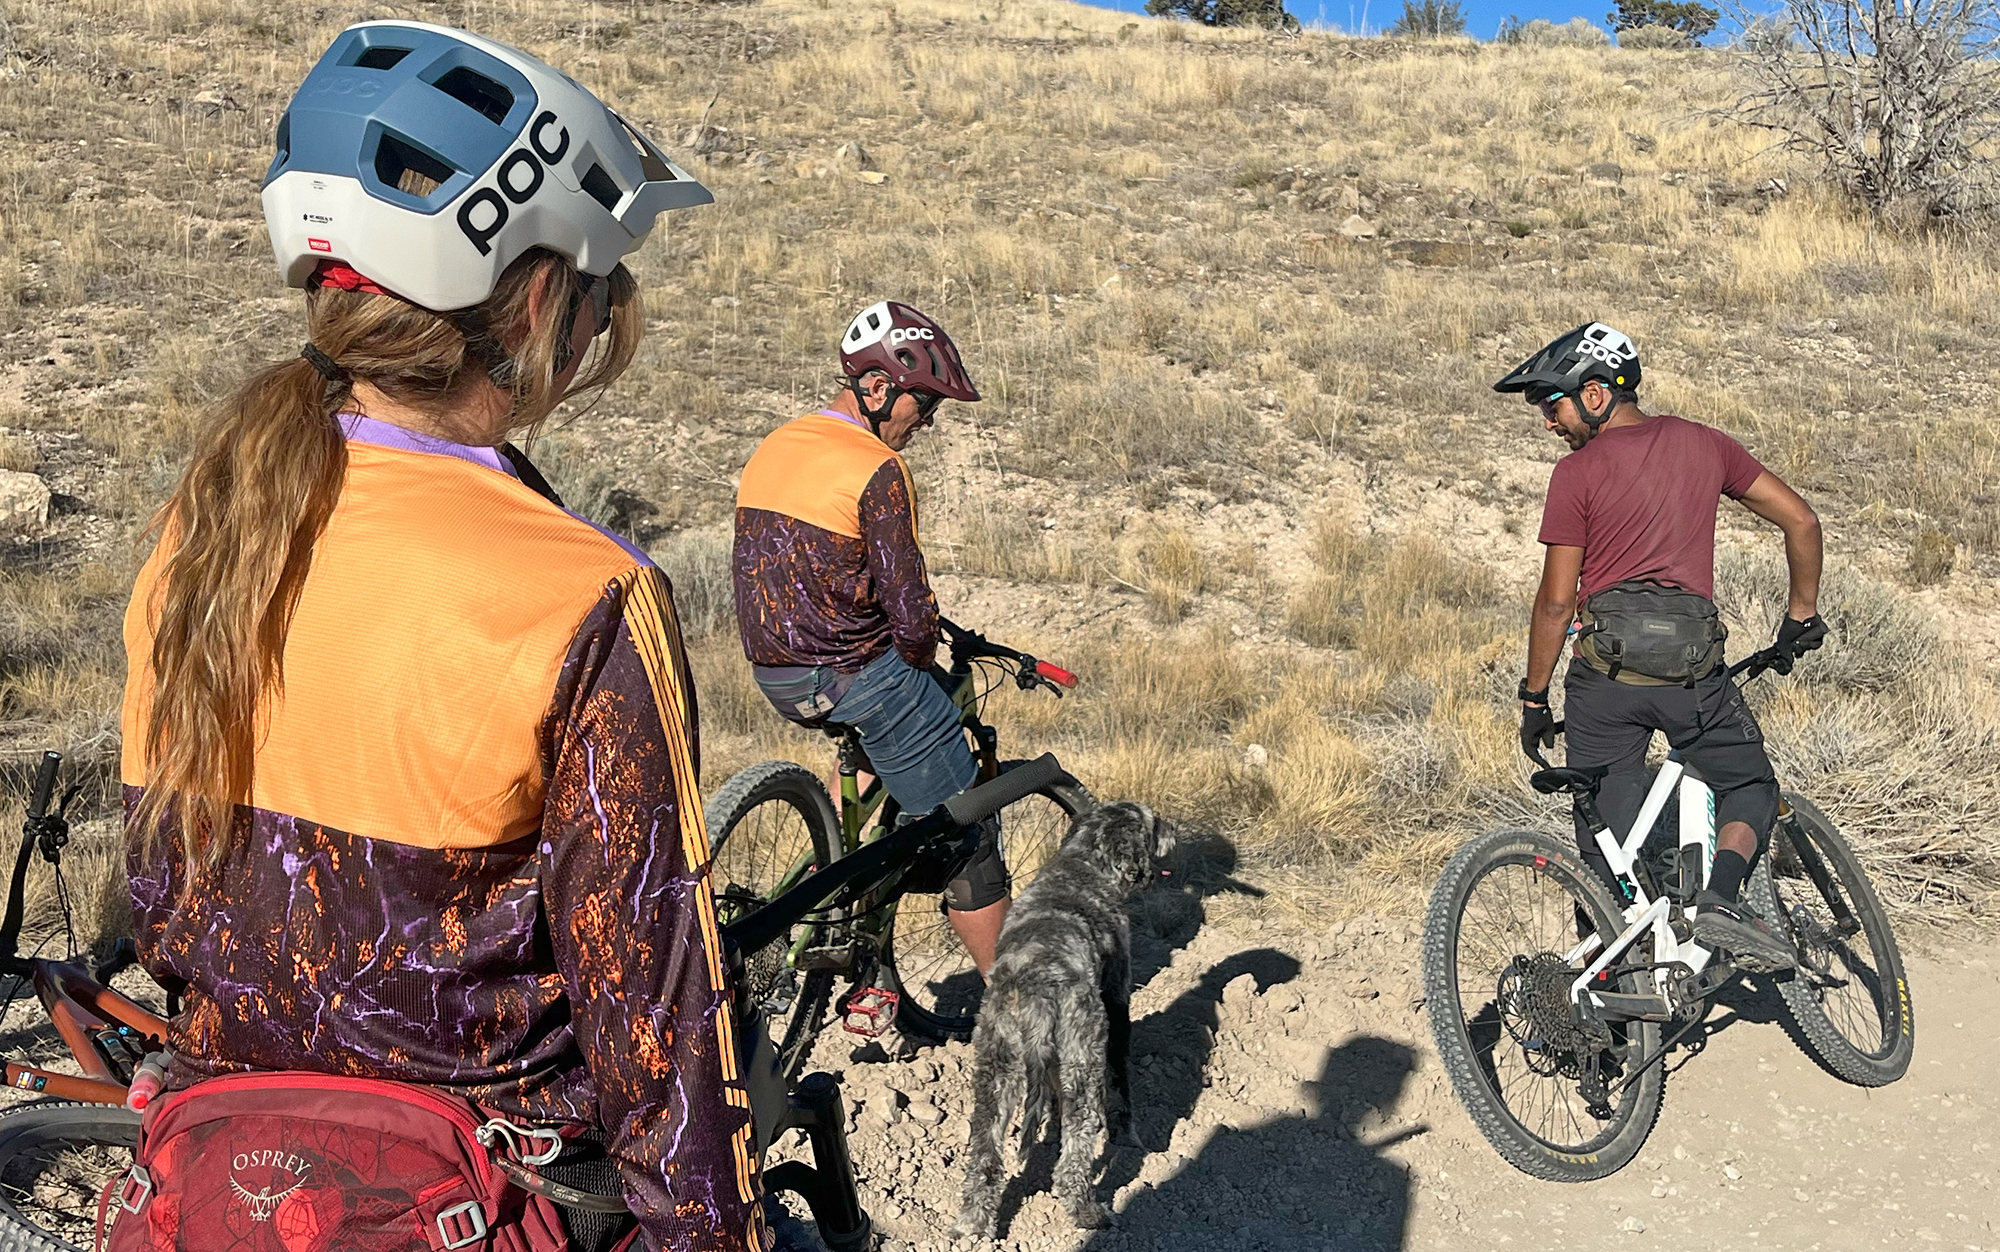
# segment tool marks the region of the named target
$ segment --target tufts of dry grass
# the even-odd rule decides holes
[[[1784,785],[1808,795],[1832,815],[1856,847],[1881,893],[1896,907],[1920,910],[1933,921],[1948,921],[1987,903],[2000,873],[2000,852],[1990,834],[2000,826],[2000,703],[1991,687],[1940,640],[1935,624],[1898,591],[1838,561],[1828,569],[1819,606],[1832,631],[1826,646],[1802,660],[1790,678],[1765,678],[1747,687]],[[1783,606],[1774,589],[1782,588],[1780,561],[1728,553],[1718,567],[1718,598],[1737,638],[1767,639]]]
[[[1978,241],[1887,235],[1812,191],[1752,135],[1708,120],[1741,91],[1725,59],[1700,53],[1384,41],[1205,30],[1048,0],[766,0],[758,5],[490,0],[410,10],[517,42],[592,85],[717,190],[716,206],[669,220],[632,261],[648,299],[648,335],[635,368],[596,409],[534,447],[574,507],[656,553],[694,643],[709,781],[765,755],[827,761],[825,740],[783,724],[755,689],[731,631],[726,539],[736,473],[755,441],[828,390],[832,338],[855,308],[885,295],[910,299],[952,327],[987,400],[951,407],[914,457],[931,560],[995,606],[992,632],[1073,664],[1087,685],[1063,703],[1001,693],[994,713],[1019,749],[1054,746],[1101,795],[1142,797],[1232,839],[1247,859],[1317,902],[1408,896],[1468,829],[1557,816],[1526,793],[1508,719],[1527,593],[1521,528],[1551,453],[1487,383],[1556,331],[1601,316],[1635,334],[1646,353],[1649,405],[1722,425],[1813,499],[1840,549],[1939,592],[1990,582],[2000,558],[2000,439],[1990,400],[2000,273]],[[0,768],[49,741],[110,760],[121,671],[116,624],[144,522],[173,481],[195,429],[235,380],[298,341],[298,297],[276,288],[256,196],[276,116],[313,57],[365,7],[243,0],[15,0],[0,54],[0,400],[10,432],[0,464],[29,460],[79,506],[42,544],[8,548],[0,565]],[[1872,843],[1898,900],[1979,905],[1992,878],[1990,797],[1923,762],[1986,759],[1990,694],[1977,677],[1906,654],[1928,624],[1879,587],[1841,600],[1847,643],[1759,697],[1787,765]],[[1051,625],[1012,607],[1025,584],[1054,586],[1085,610]],[[1760,566],[1732,582],[1738,602],[1777,594],[1776,572]],[[1338,233],[1357,213],[1376,237]]]

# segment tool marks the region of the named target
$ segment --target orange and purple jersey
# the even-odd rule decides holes
[[[745,466],[739,485],[735,525],[734,578],[739,627],[748,659],[757,666],[859,670],[894,647],[914,668],[930,667],[939,641],[938,614],[918,539],[914,489],[902,459],[866,427],[833,410],[824,410],[792,420],[767,436]]]
[[[519,1121],[580,1127],[603,1136],[649,1248],[762,1250],[768,1246],[713,897],[698,781],[696,707],[668,584],[648,559],[524,485],[493,449],[461,447],[346,414],[349,465],[339,501],[317,545],[284,649],[282,686],[267,696],[251,796],[218,863],[190,869],[171,817],[153,853],[129,840],[135,924],[143,963],[163,982],[186,985],[185,1010],[173,1021],[174,1085],[238,1070],[305,1070],[433,1084]],[[123,774],[128,815],[143,794],[156,596],[163,552],[142,569],[128,614]]]

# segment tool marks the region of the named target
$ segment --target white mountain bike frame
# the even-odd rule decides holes
[[[1668,990],[1671,966],[1680,965],[1699,975],[1713,958],[1710,950],[1692,941],[1692,925],[1695,909],[1691,899],[1680,905],[1683,940],[1674,927],[1676,902],[1667,896],[1649,897],[1642,875],[1635,871],[1641,849],[1676,786],[1679,790],[1679,873],[1684,881],[1691,871],[1698,873],[1701,886],[1707,885],[1714,855],[1716,834],[1714,792],[1704,781],[1688,773],[1678,751],[1673,751],[1661,767],[1628,834],[1621,842],[1607,826],[1594,832],[1595,841],[1613,871],[1630,892],[1631,902],[1622,912],[1628,927],[1571,983],[1571,1002],[1605,1009],[1608,1005],[1589,985],[1650,929],[1654,937],[1653,988],[1663,1001],[1670,1001]],[[1592,934],[1564,956],[1572,966],[1604,943],[1601,935]]]

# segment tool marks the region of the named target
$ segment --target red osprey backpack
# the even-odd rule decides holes
[[[101,1205],[99,1246],[112,1252],[566,1252],[569,1245],[552,1201],[513,1182],[526,1172],[504,1154],[529,1135],[561,1146],[553,1131],[526,1132],[507,1124],[501,1134],[470,1102],[417,1085],[301,1072],[241,1074],[210,1079],[154,1101],[146,1111],[135,1167],[110,1187]],[[521,1156],[531,1165],[554,1154]]]

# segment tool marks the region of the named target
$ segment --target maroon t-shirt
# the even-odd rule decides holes
[[[1765,470],[1735,439],[1718,430],[1670,415],[1658,415],[1637,425],[1604,429],[1581,449],[1561,458],[1551,476],[1539,538],[1542,544],[1581,547],[1584,551],[1579,590],[1583,598],[1625,580],[1655,581],[1712,598],[1716,516],[1719,497],[1740,498]]]

